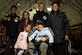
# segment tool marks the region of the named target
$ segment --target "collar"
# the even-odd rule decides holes
[[[9,14],[12,16],[16,16],[16,13],[12,14],[13,13]]]
[[[60,12],[60,10],[54,11],[52,9],[51,14],[59,14]]]
[[[43,11],[35,11],[38,13],[44,13],[44,9]]]

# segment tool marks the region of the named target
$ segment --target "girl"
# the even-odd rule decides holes
[[[31,30],[31,25],[27,24],[29,25],[26,25],[24,31],[19,33],[18,39],[17,40],[14,46],[15,49],[14,49],[16,54],[17,51],[16,50],[19,49],[19,53],[18,51],[17,55],[21,55],[27,50],[28,46],[26,45],[28,45],[27,41],[28,37],[27,39],[28,35],[28,34]]]

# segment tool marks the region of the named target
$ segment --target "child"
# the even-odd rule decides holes
[[[16,50],[19,49],[19,53],[18,51],[17,55],[21,55],[25,52],[23,51],[26,51],[28,47],[27,45],[28,45],[27,41],[28,37],[27,39],[28,34],[31,30],[31,24],[30,26],[29,24],[25,26],[25,30],[22,32],[20,32],[20,33],[14,47],[15,48],[15,52],[16,54]]]
[[[29,41],[32,41],[35,37],[35,44],[36,42],[35,49],[38,44],[41,54],[42,55],[46,55],[47,51],[48,43],[47,45],[46,41],[49,40],[49,44],[53,43],[54,41],[54,39],[52,35],[47,27],[45,29],[43,22],[40,20],[38,20],[37,23],[37,30],[29,37]],[[40,46],[39,44],[40,42]]]

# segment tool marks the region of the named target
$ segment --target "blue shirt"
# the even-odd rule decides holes
[[[41,31],[36,30],[29,38],[29,42],[30,40],[31,42],[32,38],[33,40],[36,35],[35,41],[39,42],[40,41],[42,37],[47,36],[49,40],[49,43],[54,43],[54,39],[53,36],[47,27],[45,28]]]

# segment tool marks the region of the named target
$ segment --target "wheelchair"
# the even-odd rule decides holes
[[[54,52],[54,48],[53,43],[51,47],[50,45],[48,46],[47,55],[55,55]]]
[[[54,55],[54,52],[52,48],[54,47],[50,46],[49,45],[48,43],[47,55]],[[40,51],[38,46],[35,46],[38,48],[35,48],[34,53],[34,55],[40,55],[41,52]]]

